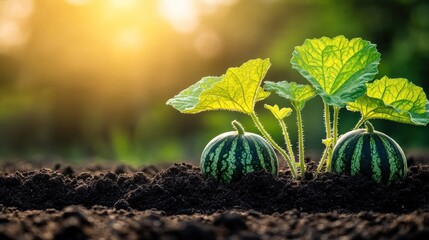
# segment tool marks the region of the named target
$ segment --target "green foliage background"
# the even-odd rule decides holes
[[[25,24],[26,42],[18,46],[7,47],[0,45],[0,158],[49,159],[53,157],[69,160],[94,159],[112,159],[134,164],[142,164],[163,161],[197,161],[203,148],[210,139],[223,132],[231,130],[230,122],[234,119],[240,120],[248,131],[257,132],[250,119],[239,113],[208,112],[197,115],[185,115],[165,105],[165,101],[204,76],[223,74],[228,67],[237,66],[252,58],[271,58],[272,66],[265,79],[272,81],[286,80],[306,83],[303,77],[291,68],[290,60],[294,46],[301,45],[306,38],[343,35],[348,38],[361,37],[376,44],[381,56],[378,78],[387,75],[391,77],[406,77],[429,93],[429,2],[421,0],[399,0],[387,1],[355,0],[345,1],[323,0],[237,0],[219,7],[213,12],[199,15],[197,28],[189,32],[176,31],[168,21],[158,14],[159,0],[137,2],[132,13],[114,12],[104,15],[97,11],[106,1],[92,1],[86,6],[76,6],[63,1],[38,0],[31,2],[33,9]],[[428,128],[374,120],[375,128],[390,135],[407,150],[427,150],[429,145],[429,132]],[[323,147],[321,140],[324,136],[321,99],[317,97],[309,101],[303,111],[307,153],[317,157]],[[144,33],[142,47],[131,49],[117,49],[108,44],[112,32],[119,31],[126,22]],[[267,128],[280,143],[282,137],[275,120],[260,103],[256,109]],[[340,115],[340,134],[350,130],[359,118],[358,114],[341,110]],[[296,139],[296,125],[292,116],[287,122],[292,139]],[[290,107],[284,100],[271,96],[266,103]],[[196,50],[196,41],[208,53],[216,47],[216,53],[206,55]],[[201,37],[206,31],[214,37],[216,46],[212,45],[213,39]],[[9,0],[0,0],[0,9],[4,8]],[[120,26],[119,18],[124,24]]]

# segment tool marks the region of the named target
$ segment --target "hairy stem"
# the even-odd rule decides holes
[[[303,126],[301,113],[299,109],[295,107],[297,118],[298,135],[299,143],[299,159],[300,169],[301,179],[304,179],[305,175],[305,171],[306,171],[305,167],[304,156],[304,145]]]
[[[326,103],[324,103],[324,113],[325,123],[326,139],[332,138],[331,137],[331,128],[330,113],[330,109],[328,104]]]
[[[330,113],[330,109],[328,104],[326,103],[324,103],[324,112],[325,126],[326,136],[326,140],[330,139],[332,135],[331,134],[331,128]],[[325,146],[324,154],[325,156],[325,151],[327,155],[326,158],[329,159],[330,157],[329,146]],[[324,159],[321,159],[321,163],[322,161]],[[327,162],[326,160],[326,164],[328,164]],[[326,170],[328,169],[326,166]]]
[[[287,129],[287,127],[284,121],[279,119],[279,124],[281,127],[285,142],[285,144],[292,162],[294,163],[296,162],[295,157],[292,146],[289,135]]]
[[[362,116],[360,120],[358,122],[353,129],[354,130],[356,130],[367,120]]]
[[[335,106],[334,108],[334,112],[333,127],[333,146],[335,146],[337,141],[338,135],[338,126],[339,116],[339,112],[340,108]]]
[[[331,147],[326,147],[324,151],[321,159],[319,163],[317,168],[316,175],[322,170],[324,164],[325,164],[327,157],[328,152],[330,148]]]
[[[254,112],[250,114],[250,115],[253,121],[258,129],[266,139],[282,156],[286,161],[290,168],[292,176],[295,178],[297,177],[295,163],[292,163],[290,158],[287,154],[285,150],[283,149],[276,143],[265,129],[255,113]]]
[[[334,146],[336,145],[338,134],[338,128],[339,110],[341,108],[334,106],[334,112],[333,127],[332,125],[333,131],[333,139],[331,147],[329,148],[327,161],[326,164],[326,171],[331,171],[332,155]]]

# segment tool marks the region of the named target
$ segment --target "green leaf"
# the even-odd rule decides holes
[[[204,77],[195,84],[184,90],[174,97],[168,100],[167,104],[172,106],[183,113],[197,113],[212,110],[227,110],[240,112],[250,114],[254,111],[255,102],[265,99],[270,93],[263,90],[260,85],[268,70],[271,65],[269,59],[255,59],[250,60],[239,67],[229,68],[225,74],[219,77]]]
[[[290,108],[283,108],[279,109],[279,106],[276,104],[273,106],[266,104],[263,106],[270,111],[276,118],[276,119],[281,120],[291,115],[292,111],[292,109]]]
[[[362,96],[355,101],[347,105],[347,110],[361,112],[362,118],[366,120],[373,119],[384,119],[404,123],[416,125],[427,125],[429,122],[429,103],[422,88],[415,85],[406,79],[402,78],[391,79],[385,76],[381,79],[367,84],[367,90],[366,94]]]
[[[325,103],[343,108],[348,102],[352,102],[365,93],[365,83],[373,79],[378,72],[377,67],[380,60],[380,54],[377,50],[375,45],[360,38],[351,39],[350,41],[343,36],[338,36],[334,38],[323,37],[319,39],[306,40],[302,46],[296,47],[291,60],[292,67],[300,72],[314,87]]]
[[[293,105],[301,111],[305,105],[305,102],[309,100],[315,96],[316,90],[312,86],[308,85],[303,85],[292,82],[290,83],[286,81],[278,82],[274,82],[266,81],[264,85],[264,89],[270,92],[274,92],[281,97],[285,98],[291,101]]]

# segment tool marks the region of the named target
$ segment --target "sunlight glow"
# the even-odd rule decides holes
[[[210,14],[214,12],[221,6],[227,6],[235,4],[238,1],[236,0],[201,0],[196,2],[202,5],[200,6],[201,10],[201,11],[207,14]]]
[[[159,3],[159,8],[160,14],[164,17],[170,22],[174,29],[180,32],[191,32],[197,28],[198,24],[198,12],[192,0],[161,0]]]
[[[160,14],[164,18],[169,21],[172,26],[176,31],[186,33],[194,31],[198,27],[199,23],[199,16],[206,14],[211,14],[223,6],[229,6],[234,4],[239,0],[160,0],[158,6]]]
[[[2,9],[0,9],[2,15],[14,18],[20,19],[28,17],[32,13],[33,9],[33,1],[31,0],[4,0],[3,5],[0,4],[0,7],[2,7]]]
[[[33,9],[33,0],[4,0],[0,5],[0,48],[6,49],[12,47],[21,45],[26,42],[28,35],[23,29],[27,22],[28,18],[32,13]]]
[[[69,4],[81,6],[88,4],[91,0],[67,0],[65,1],[69,3]]]
[[[118,9],[132,9],[137,5],[137,1],[135,0],[110,0],[109,2],[112,7]]]
[[[220,36],[215,32],[213,31],[205,31],[201,33],[200,33],[195,40],[194,45],[197,52],[201,57],[206,58],[212,58],[218,55],[222,48],[222,44]]]
[[[20,27],[17,22],[10,20],[4,20],[0,22],[0,45],[6,46],[10,46],[19,45],[23,43],[25,39],[21,30]]]
[[[127,29],[123,30],[117,35],[116,40],[117,45],[122,48],[132,50],[137,50],[141,48],[142,46],[142,39],[140,34],[138,30],[136,29]]]

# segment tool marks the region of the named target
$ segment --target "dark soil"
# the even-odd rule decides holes
[[[422,239],[429,239],[429,165],[420,164],[428,159],[409,158],[409,173],[405,180],[389,185],[376,184],[362,176],[353,177],[327,173],[320,174],[316,177],[309,173],[304,181],[292,180],[288,171],[282,171],[278,177],[262,172],[250,174],[237,182],[227,185],[202,177],[199,168],[188,164],[176,164],[167,168],[150,167],[139,169],[119,166],[108,169],[98,166],[87,168],[75,168],[58,164],[50,167],[33,170],[16,164],[4,164],[0,169],[0,239],[225,239],[335,239]],[[310,162],[310,170],[314,169],[315,164]]]

